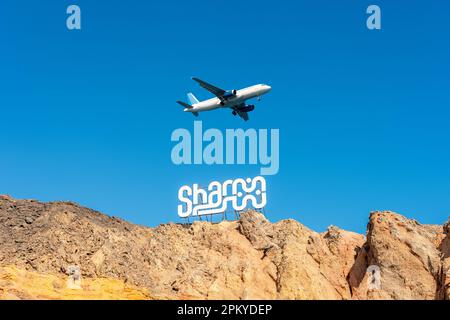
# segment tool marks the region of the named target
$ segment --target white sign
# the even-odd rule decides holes
[[[178,192],[178,198],[183,204],[178,205],[178,213],[179,217],[184,218],[191,216],[197,216],[219,214],[226,212],[230,205],[233,210],[240,211],[249,207],[249,201],[253,209],[260,209],[266,206],[267,202],[266,191],[266,182],[263,176],[259,176],[252,179],[250,178],[244,179],[240,178],[233,180],[227,180],[222,183],[215,181],[211,182],[206,189],[201,188],[198,184],[194,184],[192,187],[187,185],[181,187]]]

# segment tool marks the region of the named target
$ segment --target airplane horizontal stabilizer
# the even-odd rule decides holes
[[[176,102],[186,108],[191,109],[193,108],[193,106],[181,101],[178,101]]]

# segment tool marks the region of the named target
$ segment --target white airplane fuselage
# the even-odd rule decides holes
[[[240,105],[247,100],[254,98],[259,97],[267,93],[271,90],[270,86],[263,84],[260,84],[252,86],[240,90],[236,90],[236,94],[225,101],[222,101],[218,98],[213,98],[193,104],[191,108],[185,108],[184,111],[187,112],[200,112],[213,110],[221,108],[229,108]]]

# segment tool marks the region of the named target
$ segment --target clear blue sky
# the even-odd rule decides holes
[[[270,220],[293,218],[320,232],[330,224],[364,233],[369,211],[391,209],[425,223],[443,223],[450,214],[450,30],[448,1],[297,1],[86,1],[38,1],[2,0],[0,4],[0,168],[0,192],[19,198],[35,198],[43,201],[68,200],[138,223],[151,226],[176,220],[177,190],[182,184],[258,175],[258,166],[174,166],[170,160],[171,132],[178,127],[192,128],[194,118],[173,102],[192,90],[199,98],[211,97],[189,79],[196,76],[230,89],[261,83],[269,84],[274,88],[258,105],[247,124],[223,110],[200,115],[205,127],[228,128],[280,128],[280,172],[267,178],[269,203],[267,213]],[[366,7],[376,3],[382,8],[382,31],[370,31],[365,27]],[[82,31],[68,31],[65,25],[66,9],[69,4],[78,4],[82,11]]]

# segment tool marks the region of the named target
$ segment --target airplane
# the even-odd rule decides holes
[[[259,102],[261,96],[267,93],[271,90],[270,86],[263,84],[259,84],[239,90],[232,90],[226,91],[195,77],[191,78],[201,86],[217,97],[203,101],[199,101],[192,93],[188,93],[189,104],[182,101],[177,101],[177,103],[184,107],[184,112],[190,112],[197,117],[200,112],[213,110],[221,108],[231,108],[234,116],[238,115],[245,121],[249,120],[248,112],[254,111],[255,105],[246,105],[246,100],[257,98]]]

